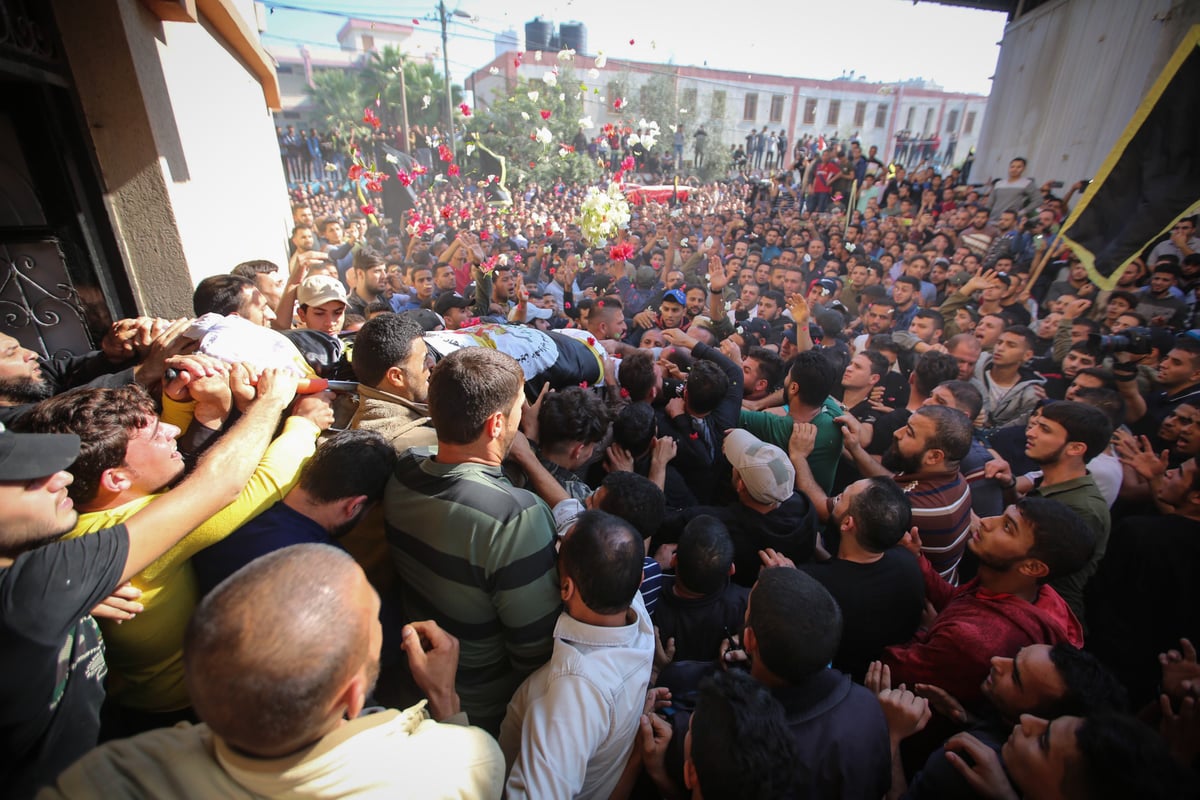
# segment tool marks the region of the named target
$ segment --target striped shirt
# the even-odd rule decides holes
[[[497,729],[512,695],[521,681],[549,658],[553,646],[552,635],[561,607],[555,559],[553,521],[549,508],[532,493],[512,487],[498,467],[475,464],[438,464],[429,448],[414,448],[403,454],[385,490],[384,507],[387,537],[400,580],[405,615],[408,620],[432,619],[461,641],[457,686],[463,708],[475,724]]]
[[[910,500],[913,525],[919,529],[923,553],[940,576],[952,585],[957,585],[957,568],[966,545],[971,522],[972,501],[969,484],[959,471],[952,476],[941,473],[897,474],[895,480]]]

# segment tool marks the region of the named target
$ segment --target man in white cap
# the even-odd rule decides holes
[[[735,546],[734,562],[737,569],[732,579],[741,585],[753,586],[761,566],[758,551],[771,548],[798,563],[812,561],[817,543],[817,514],[804,495],[795,491],[795,471],[786,452],[780,448],[762,441],[744,429],[733,429],[724,438],[723,451],[732,468],[732,485],[738,501],[727,506],[702,506],[686,509],[679,521],[681,525],[700,515],[709,514],[723,521],[728,527]]]
[[[348,304],[346,290],[339,280],[322,274],[309,277],[302,282],[297,292],[298,312],[301,327],[322,332],[336,336],[342,329]]]

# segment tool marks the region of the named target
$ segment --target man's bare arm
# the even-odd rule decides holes
[[[267,370],[259,378],[257,398],[237,424],[210,449],[190,476],[178,486],[162,495],[132,517],[126,523],[130,541],[129,554],[120,582],[125,582],[163,554],[187,534],[237,498],[241,490],[251,478],[273,436],[281,414],[295,395],[297,376],[278,370]]]

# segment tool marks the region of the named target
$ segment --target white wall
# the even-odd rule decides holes
[[[1039,180],[1061,180],[1068,185],[1095,173],[1189,27],[1200,20],[1200,2],[1173,0],[1063,0],[1045,5],[1009,24],[1005,31],[987,117],[970,180],[978,183],[1005,175],[1008,162],[1017,155],[1028,158],[1029,173]]]

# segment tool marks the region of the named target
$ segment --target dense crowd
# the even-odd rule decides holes
[[[787,142],[771,131],[729,180],[691,186],[671,202],[634,204],[629,225],[609,242],[586,241],[579,212],[590,187],[514,188],[510,205],[458,178],[428,182],[412,210],[379,221],[341,181],[296,188],[289,262],[247,261],[196,286],[193,319],[122,319],[93,353],[47,361],[0,335],[0,655],[8,676],[0,703],[1,774],[12,797],[453,797],[1170,798],[1194,796],[1200,743],[1197,568],[1200,563],[1200,240],[1186,218],[1103,292],[1056,236],[1070,204],[1013,160],[1005,178],[978,186],[917,156],[910,172],[859,143]],[[696,145],[680,130],[663,150]]]

